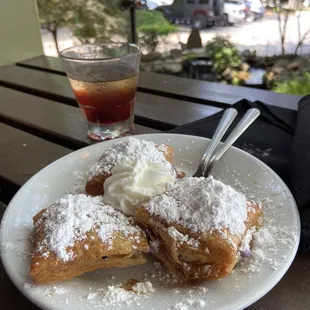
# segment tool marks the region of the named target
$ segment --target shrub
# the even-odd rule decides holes
[[[214,63],[214,67],[220,74],[227,68],[234,68],[240,66],[242,62],[241,56],[238,50],[235,45],[226,38],[219,36],[215,36],[210,42],[206,44],[206,52],[208,56]]]
[[[138,43],[140,47],[148,51],[155,51],[158,44],[160,40],[163,40],[170,34],[177,31],[179,29],[174,25],[170,24],[165,18],[161,12],[155,11],[137,11],[137,23]]]
[[[309,95],[310,93],[310,72],[304,72],[302,75],[296,76],[291,77],[287,80],[282,81],[277,83],[277,84],[272,90],[279,93],[298,95]]]

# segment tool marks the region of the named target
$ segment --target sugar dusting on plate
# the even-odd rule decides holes
[[[16,232],[18,236],[14,238],[13,242],[9,242],[0,244],[0,252],[3,253],[11,253],[17,255],[23,259],[27,264],[30,260],[30,255],[32,247],[32,239],[33,227],[29,225],[30,226],[24,226],[18,227],[16,228]]]

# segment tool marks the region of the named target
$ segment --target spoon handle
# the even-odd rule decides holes
[[[197,171],[194,176],[203,176],[211,158],[215,150],[219,144],[222,138],[237,114],[237,110],[233,108],[230,108],[225,110],[219,124],[214,133],[212,139],[209,144],[203,156]]]
[[[214,153],[210,161],[209,160],[209,165],[206,167],[204,176],[207,177],[213,167],[218,161],[232,145],[242,134],[255,120],[260,114],[260,110],[253,108],[248,110],[240,121],[237,125],[233,130],[224,143],[218,147],[218,148]]]

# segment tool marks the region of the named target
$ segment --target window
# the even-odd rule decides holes
[[[199,3],[202,4],[209,4],[209,0],[199,0]]]
[[[193,4],[197,1],[195,0],[187,0],[187,3],[189,4]]]

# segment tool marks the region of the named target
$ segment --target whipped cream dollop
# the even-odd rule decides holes
[[[174,184],[176,179],[176,174],[171,164],[165,157],[164,153],[165,149],[165,145],[156,145],[152,142],[130,137],[128,140],[116,143],[105,151],[91,175],[109,171],[112,175],[104,181],[104,194],[103,199],[106,204],[110,204],[115,208],[120,210],[127,215],[134,215],[136,207],[147,201],[149,198],[162,193],[170,186]]]

